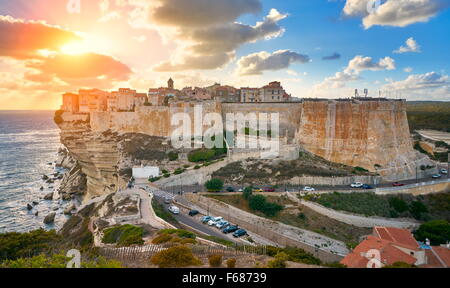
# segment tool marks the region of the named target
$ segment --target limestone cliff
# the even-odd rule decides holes
[[[348,165],[362,167],[370,171],[376,171],[387,179],[397,180],[414,177],[418,166],[432,164],[428,158],[413,149],[406,112],[406,102],[393,100],[389,101],[379,101],[355,100],[332,101],[307,101],[303,103],[301,119],[296,137],[299,144],[309,151],[330,161]]]

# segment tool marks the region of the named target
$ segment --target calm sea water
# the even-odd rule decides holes
[[[59,168],[55,168],[54,163],[57,158],[57,151],[61,147],[58,128],[53,122],[53,111],[0,111],[0,233],[9,232],[24,232],[40,228],[51,229],[58,229],[66,218],[62,213],[61,202],[56,201],[47,201],[41,200],[44,196],[58,187],[58,181],[53,184],[46,184],[42,179],[43,174],[51,176]],[[43,225],[43,218],[52,211],[57,212],[56,222],[52,225]],[[40,202],[32,211],[28,211],[26,205],[34,201]],[[34,216],[36,212],[40,212],[38,216]],[[44,186],[43,192],[39,189]]]

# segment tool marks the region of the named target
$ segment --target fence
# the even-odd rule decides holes
[[[110,259],[129,260],[147,260],[158,253],[176,245],[149,245],[117,248],[115,247],[108,247],[100,248],[100,254],[105,257]],[[245,255],[267,255],[267,249],[264,245],[259,247],[253,246],[220,247],[218,247],[199,245],[195,245],[190,247],[195,255],[201,257],[207,257],[211,255],[221,255],[231,257],[235,257]]]

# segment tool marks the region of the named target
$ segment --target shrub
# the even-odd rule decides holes
[[[162,178],[160,177],[153,177],[148,180],[153,183],[154,182],[158,181]]]
[[[194,168],[195,170],[199,170],[201,167],[202,166],[196,165]]]
[[[216,268],[221,266],[222,264],[222,255],[210,255],[208,258],[210,267],[214,267]]]
[[[422,202],[418,201],[413,201],[411,204],[410,208],[410,212],[413,216],[414,218],[419,220],[421,219],[423,214],[428,212],[428,210],[427,208]]]
[[[144,244],[144,240],[142,239],[144,232],[143,228],[127,224],[125,225],[109,228],[104,230],[104,235],[102,241],[104,243],[113,244],[114,242],[118,246],[123,246],[140,245]]]
[[[231,258],[226,261],[227,268],[230,268],[231,269],[236,267],[236,260],[235,258]]]
[[[446,244],[450,239],[450,223],[444,220],[437,220],[428,222],[422,224],[419,228],[415,233],[416,239],[420,241],[424,241],[428,238],[432,245],[437,245]]]
[[[191,249],[185,246],[176,246],[170,248],[166,250],[161,251],[151,258],[151,263],[158,266],[160,268],[179,268],[191,266],[198,266],[202,264],[200,260],[194,256]]]
[[[389,201],[390,206],[395,209],[398,213],[403,213],[409,210],[407,209],[409,208],[406,202],[401,199],[397,197],[392,197],[394,198],[390,198]]]
[[[163,173],[161,174],[167,174],[171,173],[167,170],[163,169],[161,172]]]
[[[264,196],[262,195],[258,195],[254,196],[249,197],[249,207],[253,210],[262,212],[264,214],[269,217],[273,217],[277,215],[283,208],[282,206],[275,203],[268,202]]]
[[[187,164],[182,167],[186,169],[190,168],[190,165],[187,165]]]
[[[37,230],[26,233],[12,233],[0,234],[0,261],[6,259],[13,260],[26,257],[33,256],[48,252],[50,251],[61,242],[62,238],[53,230],[48,232],[43,230]]]
[[[199,149],[201,150],[196,150],[189,153],[188,156],[188,160],[195,163],[198,162],[208,161],[215,157],[217,155],[216,154],[215,150]]]
[[[168,178],[172,175],[169,173],[165,174],[164,175],[165,178]]]
[[[168,153],[169,162],[170,161],[175,161],[179,159],[179,154],[176,152],[172,151]]]
[[[207,191],[221,191],[223,189],[224,183],[222,180],[218,179],[215,178],[210,180],[205,183],[205,187],[209,190]]]
[[[177,168],[174,173],[176,175],[178,175],[184,173],[186,170],[182,168]]]
[[[168,234],[164,234],[160,235],[153,239],[152,242],[154,244],[158,244],[156,245],[166,243],[172,240],[172,236]]]
[[[268,262],[268,268],[285,268],[287,267],[286,262],[287,262],[289,257],[286,253],[282,252],[279,252],[275,257],[275,259]]]
[[[180,229],[164,229],[159,231],[158,230],[158,234],[166,234],[170,235],[174,234],[182,238],[187,238],[196,239],[196,235],[193,233],[192,232]]]
[[[243,197],[247,200],[249,200],[252,194],[252,189],[253,191],[252,187],[246,187],[243,192]]]

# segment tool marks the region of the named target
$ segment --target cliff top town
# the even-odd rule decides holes
[[[174,80],[169,78],[167,87],[155,88],[149,89],[148,93],[140,93],[135,90],[128,88],[120,88],[118,91],[108,92],[97,89],[92,89],[86,90],[80,89],[78,94],[70,93],[64,93],[63,98],[62,111],[77,113],[84,113],[105,111],[114,112],[125,112],[134,111],[135,107],[140,106],[166,106],[173,101],[200,101],[214,100],[226,103],[250,103],[273,102],[290,102],[295,100],[292,96],[285,91],[280,82],[274,81],[263,87],[259,88],[255,88],[243,87],[239,89],[231,86],[223,86],[217,83],[211,86],[202,88],[198,87],[186,87],[181,90],[175,89]]]

